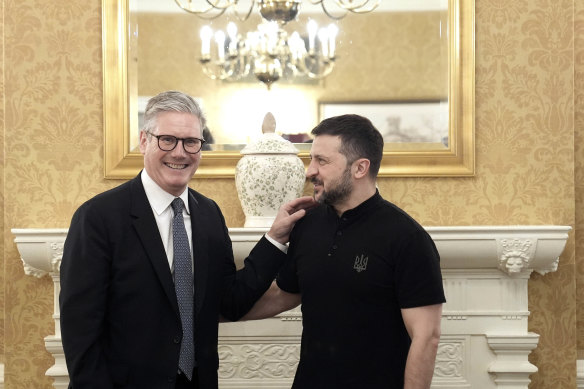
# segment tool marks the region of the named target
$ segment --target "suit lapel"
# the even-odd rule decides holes
[[[196,312],[199,312],[202,307],[205,295],[209,261],[208,252],[209,254],[209,249],[207,246],[208,240],[206,236],[206,233],[203,227],[204,221],[201,216],[202,214],[198,202],[191,191],[189,189],[189,204],[191,220],[193,247],[194,268],[195,282],[195,300]]]
[[[173,280],[166,254],[151,207],[146,196],[141,180],[140,175],[132,181],[131,190],[132,197],[131,214],[133,218],[133,224],[147,256],[150,261],[171,304],[178,315],[179,311]]]

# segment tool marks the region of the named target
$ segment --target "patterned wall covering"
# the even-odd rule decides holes
[[[4,145],[5,133],[4,99],[5,95],[4,86],[4,41],[3,38],[0,42],[0,71],[0,145]],[[5,232],[4,217],[4,194],[5,190],[4,181],[4,148],[0,146],[0,237],[3,237]],[[4,337],[5,309],[4,288],[0,287],[0,363],[4,363]],[[0,239],[0,285],[5,285],[5,280],[4,276],[5,260],[4,239]],[[4,9],[3,4],[0,4],[0,36],[4,36]]]
[[[575,100],[575,148],[574,152],[575,166],[575,233],[576,277],[576,294],[578,303],[577,308],[577,344],[579,359],[584,359],[584,303],[584,279],[584,1],[578,0],[575,4],[575,33],[574,37],[575,45],[575,52],[574,56],[575,62],[575,80],[574,84]]]
[[[550,224],[583,226],[582,187],[584,166],[582,122],[583,102],[583,47],[584,0],[476,0],[477,31],[476,42],[476,129],[477,175],[471,178],[405,178],[380,180],[379,187],[384,196],[407,210],[424,225],[511,224]],[[85,199],[120,183],[103,179],[102,135],[101,0],[1,0],[4,9],[5,83],[1,97],[4,103],[6,136],[2,140],[5,161],[0,166],[4,173],[4,245],[3,292],[0,296],[0,307],[5,306],[4,331],[0,335],[0,345],[6,365],[6,388],[11,389],[50,389],[52,383],[43,374],[54,362],[45,350],[43,338],[55,332],[52,323],[52,282],[48,278],[36,279],[25,275],[9,228],[67,227],[72,213]],[[531,388],[575,388],[576,333],[583,349],[584,329],[581,324],[576,331],[576,286],[584,283],[582,234],[576,231],[568,243],[557,272],[545,276],[533,275],[530,282],[530,330],[541,335],[539,348],[530,357],[541,369],[532,378]],[[232,179],[216,180],[195,180],[193,186],[205,194],[212,194],[220,204],[230,226],[241,226],[244,220]],[[578,324],[584,323],[584,315],[580,312]]]

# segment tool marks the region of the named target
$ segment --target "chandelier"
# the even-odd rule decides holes
[[[338,30],[336,24],[331,24],[327,27],[319,29],[315,21],[310,19],[307,27],[308,39],[308,46],[298,32],[294,32],[290,35],[275,22],[264,22],[258,26],[257,31],[248,32],[245,37],[237,33],[237,26],[231,21],[227,27],[227,34],[220,30],[213,32],[209,26],[204,26],[201,31],[201,61],[204,74],[213,79],[236,81],[252,74],[270,89],[271,85],[283,77],[292,77],[305,76],[311,79],[321,79],[329,75],[333,69],[335,59],[336,37]],[[215,46],[214,51],[214,60],[211,56],[211,46]]]
[[[225,13],[228,9],[232,10],[234,15],[241,21],[247,20],[257,3],[259,11],[263,18],[269,21],[276,21],[284,23],[294,19],[297,16],[303,0],[191,0],[175,0],[176,4],[181,8],[186,11],[207,19],[213,19]],[[365,13],[373,11],[380,4],[381,0],[308,0],[305,2],[314,5],[320,5],[324,13],[332,19],[339,19],[345,16],[348,12],[357,13]],[[331,8],[341,11],[340,14],[336,14]]]
[[[336,57],[336,38],[339,30],[335,24],[319,28],[314,20],[310,20],[307,25],[307,31],[302,35],[295,31],[289,35],[282,27],[287,23],[295,19],[300,11],[302,0],[246,0],[243,11],[241,0],[174,0],[179,7],[204,19],[213,19],[231,9],[238,20],[243,21],[248,20],[256,4],[263,20],[256,30],[242,34],[238,33],[235,23],[229,22],[226,32],[220,30],[213,32],[208,25],[201,29],[201,62],[204,74],[212,79],[235,81],[253,75],[270,89],[272,84],[284,77],[289,78],[303,77],[317,80],[328,76],[333,70]],[[318,5],[329,18],[337,20],[349,13],[365,13],[373,11],[379,4],[381,0],[307,0],[313,5]],[[332,11],[331,6],[337,10]]]

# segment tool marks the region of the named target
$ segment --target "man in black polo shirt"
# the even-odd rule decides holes
[[[359,388],[430,388],[439,338],[442,304],[445,300],[437,250],[431,238],[420,225],[402,210],[382,198],[376,188],[376,179],[383,152],[383,139],[369,120],[357,115],[344,115],[323,120],[312,132],[314,139],[310,155],[311,161],[306,174],[314,185],[314,197],[322,205],[312,210],[296,224],[291,235],[287,262],[270,289],[243,319],[253,319],[269,317],[302,303],[303,329],[300,360],[293,387],[298,389]]]

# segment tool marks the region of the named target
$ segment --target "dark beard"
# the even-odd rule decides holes
[[[333,206],[345,200],[349,197],[352,192],[351,172],[351,168],[352,167],[348,166],[339,179],[332,183],[331,188],[325,191],[323,187],[323,192],[317,202],[327,204]],[[318,182],[314,178],[312,181],[313,183]]]

